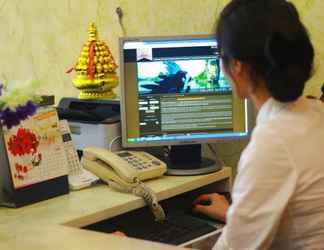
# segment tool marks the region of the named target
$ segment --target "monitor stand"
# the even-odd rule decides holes
[[[222,165],[218,163],[211,159],[203,158],[201,154],[201,144],[196,144],[194,145],[182,145],[172,146],[168,156],[163,159],[166,163],[168,167],[166,175],[182,175],[180,176],[189,175],[197,175],[210,173],[215,172],[221,169]]]

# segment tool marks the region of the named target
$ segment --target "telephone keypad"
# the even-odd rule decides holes
[[[118,155],[121,157],[136,169],[139,170],[146,170],[153,167],[162,165],[161,164],[161,163],[153,158],[145,154],[141,155],[141,158],[129,152],[125,152],[123,151],[118,153]]]

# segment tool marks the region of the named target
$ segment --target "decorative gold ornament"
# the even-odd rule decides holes
[[[118,78],[116,73],[117,65],[108,47],[105,42],[98,40],[97,31],[96,27],[94,23],[90,23],[88,31],[88,40],[82,47],[78,61],[75,66],[75,67],[68,71],[68,73],[75,69],[76,73],[76,77],[73,80],[74,86],[81,91],[79,95],[79,99],[111,99],[115,97],[113,90],[118,84]]]

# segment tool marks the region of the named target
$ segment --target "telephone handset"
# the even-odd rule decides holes
[[[98,182],[99,178],[90,172],[84,169],[81,164],[76,150],[73,143],[70,130],[69,125],[67,120],[60,120],[59,125],[60,130],[62,135],[64,148],[67,162],[68,164],[68,178],[69,186],[71,190],[77,190],[91,186],[93,184]]]
[[[81,162],[84,168],[96,175],[110,186],[119,191],[132,193],[143,198],[151,209],[157,221],[163,221],[165,218],[165,214],[162,207],[158,203],[158,201],[153,191],[142,182],[141,181],[162,176],[166,171],[166,164],[153,156],[145,152],[131,151],[122,151],[114,153],[105,149],[94,147],[90,147],[83,150],[83,156]]]
[[[82,163],[85,168],[92,172],[104,181],[111,180],[116,182],[122,185],[135,183],[138,179],[141,181],[162,176],[166,171],[166,164],[153,156],[145,152],[131,151],[126,151],[112,152],[102,148],[95,147],[84,148],[83,152]]]

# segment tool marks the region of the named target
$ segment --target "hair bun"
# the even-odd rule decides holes
[[[305,84],[312,74],[314,54],[314,50],[306,29],[300,20],[298,12],[294,5],[288,1],[282,0],[232,0],[224,9],[221,14],[217,27],[216,35],[223,52],[226,57],[223,63],[226,69],[230,69],[232,59],[240,60],[250,66],[250,75],[252,84],[256,86],[265,82],[267,89],[272,97],[281,102],[287,102],[295,100],[302,95]]]
[[[279,101],[286,102],[292,101],[301,96],[306,82],[310,78],[313,58],[313,50],[309,40],[303,33],[297,32],[290,34],[293,39],[289,39],[279,32],[272,33],[266,41],[264,50],[265,58],[269,66],[266,76],[266,85],[273,97]],[[292,83],[295,87],[292,88]]]
[[[264,51],[265,57],[272,68],[273,69],[280,68],[284,67],[287,62],[289,57],[288,53],[291,46],[290,42],[280,33],[276,32],[272,34],[266,39]]]

